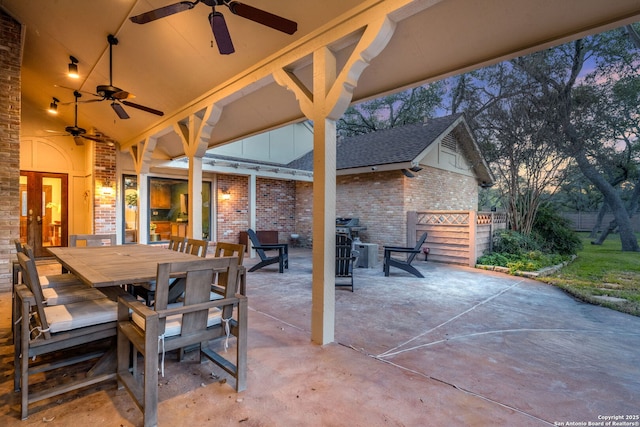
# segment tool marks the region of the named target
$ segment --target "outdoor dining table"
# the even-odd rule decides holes
[[[132,244],[123,245],[90,247],[58,247],[48,248],[49,252],[56,258],[65,269],[74,274],[83,282],[89,286],[101,288],[149,282],[156,279],[158,263],[187,261],[201,259],[195,255],[187,254],[152,245]]]

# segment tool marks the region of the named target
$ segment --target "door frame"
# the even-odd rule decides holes
[[[20,221],[26,220],[26,243],[33,247],[35,257],[47,257],[51,256],[43,244],[42,221],[44,218],[36,213],[43,213],[43,178],[53,178],[60,179],[61,184],[60,203],[60,241],[58,246],[68,246],[68,174],[48,172],[21,170],[20,176],[27,176],[26,197],[27,202],[26,211],[27,215],[23,216],[24,209],[20,209]],[[20,199],[21,207],[24,199],[22,185],[20,188]],[[25,242],[22,232],[22,225],[21,228],[21,241]]]

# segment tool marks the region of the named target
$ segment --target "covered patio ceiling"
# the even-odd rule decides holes
[[[79,126],[89,129],[95,128],[118,141],[123,150],[150,136],[158,137],[153,157],[166,160],[179,158],[186,153],[173,126],[213,104],[222,110],[219,119],[211,132],[208,146],[212,147],[304,119],[294,94],[274,81],[272,72],[284,69],[312,91],[312,53],[327,45],[335,53],[338,70],[344,65],[367,25],[385,15],[396,25],[385,48],[374,58],[363,58],[369,64],[357,81],[352,100],[356,102],[439,79],[591,34],[640,20],[640,2],[636,0],[618,0],[610,2],[599,0],[495,0],[476,2],[461,0],[327,0],[310,2],[295,0],[245,0],[249,4],[298,22],[298,31],[290,36],[234,15],[223,5],[216,9],[224,14],[236,49],[232,55],[219,55],[206,17],[212,10],[202,3],[190,10],[143,25],[132,23],[130,17],[174,2],[170,0],[60,0],[53,2],[34,0],[0,0],[0,6],[26,26],[22,74],[23,112],[22,135],[46,135],[43,123],[62,129],[73,122],[73,105],[61,105],[58,122],[51,122],[45,110],[54,96],[64,103],[74,100],[71,88],[82,90],[84,100],[95,99],[96,86],[109,83],[109,54],[107,35],[114,34],[120,42],[113,49],[113,85],[135,94],[134,102],[166,112],[163,117],[126,107],[131,119],[120,120],[106,101],[79,104]],[[73,82],[65,75],[70,54],[78,59],[81,78]]]

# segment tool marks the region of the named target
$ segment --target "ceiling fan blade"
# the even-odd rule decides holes
[[[227,4],[232,13],[277,30],[291,35],[297,31],[297,23],[282,17],[278,16],[257,8],[236,1],[232,1]]]
[[[84,140],[79,136],[75,136],[73,137],[76,145],[80,146],[84,145]]]
[[[129,18],[133,23],[144,24],[170,15],[178,13],[183,11],[192,9],[200,0],[193,2],[183,1],[170,5],[152,10]]]
[[[98,136],[85,134],[84,135],[80,135],[81,138],[84,138],[92,141],[99,142],[104,142],[104,138]]]
[[[116,102],[112,102],[111,105],[112,108],[116,113],[120,119],[127,119],[131,118],[129,116],[121,105]]]
[[[110,96],[114,99],[122,100],[127,99],[131,99],[135,98],[135,95],[123,90],[114,93]]]
[[[214,11],[209,14],[209,20],[218,49],[221,54],[225,55],[234,53],[235,51],[227,25],[223,15],[219,12]]]
[[[124,100],[120,102],[124,103],[123,104],[128,106],[134,108],[153,114],[160,116],[163,116],[164,114],[162,111],[158,110],[128,101]]]

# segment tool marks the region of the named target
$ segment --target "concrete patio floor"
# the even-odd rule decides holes
[[[356,270],[356,290],[336,289],[335,343],[323,346],[310,343],[311,303],[311,251],[291,249],[289,270],[279,275],[276,264],[248,274],[249,320],[248,389],[236,395],[230,382],[209,363],[198,364],[191,359],[180,363],[168,356],[166,376],[160,380],[159,426],[474,426],[516,426],[585,425],[614,419],[640,426],[638,416],[640,389],[640,318],[579,302],[558,289],[532,280],[490,272],[421,261],[413,261],[426,277],[420,280],[396,268],[385,278],[381,268]],[[31,406],[29,419],[20,422],[18,394],[13,392],[13,347],[10,340],[10,293],[1,293],[0,364],[3,373],[0,388],[1,421],[3,425],[66,425],[119,426],[141,425],[142,415],[124,390],[117,390],[113,382]],[[244,265],[251,266],[257,260],[247,259]]]

